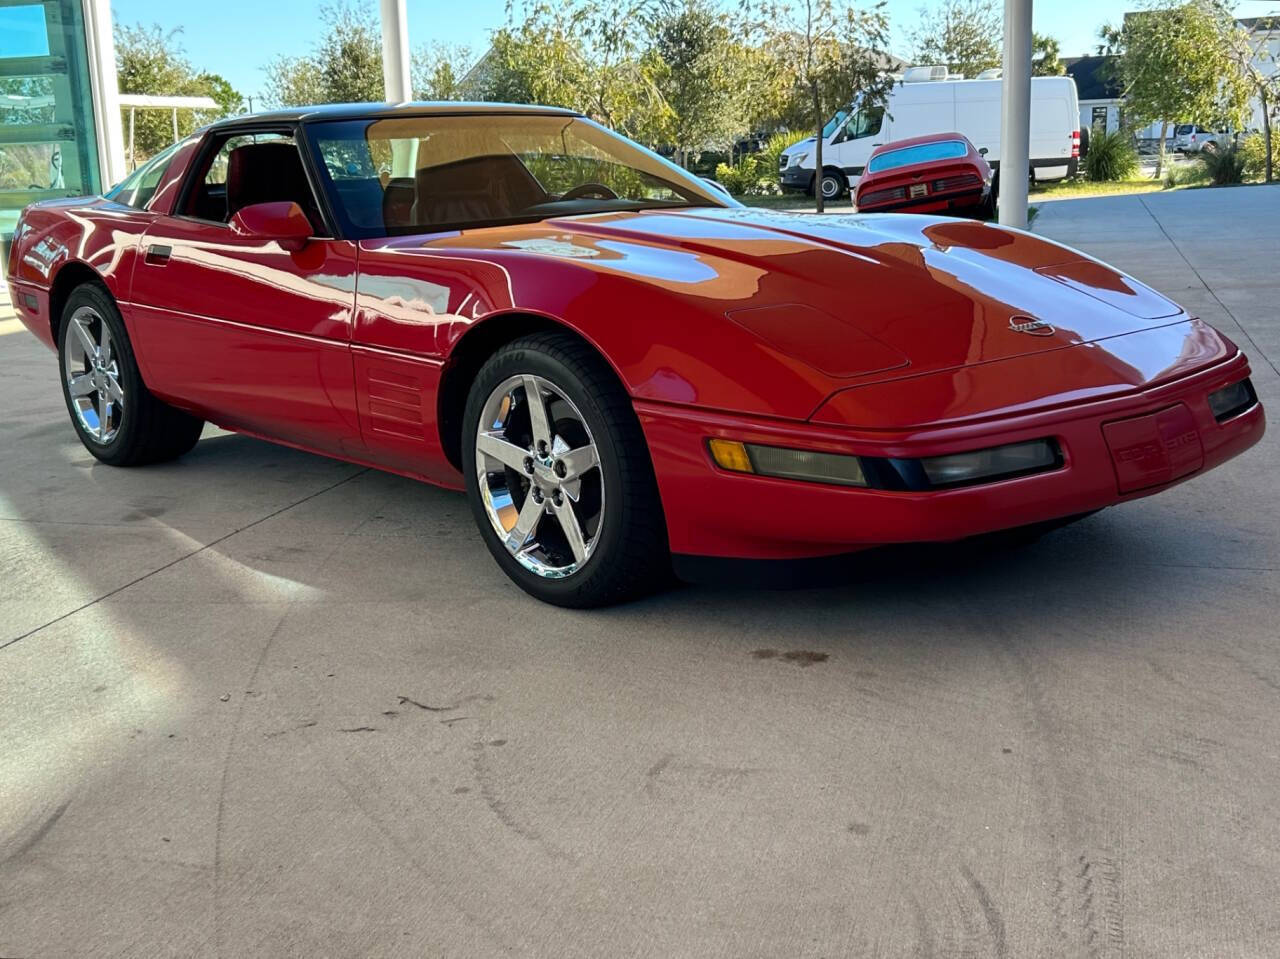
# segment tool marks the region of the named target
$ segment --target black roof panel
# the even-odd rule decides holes
[[[477,102],[438,101],[434,102],[331,104],[286,108],[258,113],[224,118],[210,125],[214,128],[251,121],[305,122],[319,120],[334,120],[424,115],[526,114],[560,116],[581,116],[578,112],[561,108],[535,105]]]

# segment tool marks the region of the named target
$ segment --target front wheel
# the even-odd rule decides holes
[[[834,170],[825,170],[821,179],[821,189],[824,200],[829,201],[837,200],[843,196],[847,188],[847,184],[842,174]]]
[[[588,608],[619,602],[651,590],[669,575],[670,567],[661,505],[645,439],[626,395],[605,363],[585,345],[565,334],[543,333],[521,338],[497,351],[481,369],[471,388],[464,416],[464,468],[468,497],[480,532],[494,558],[516,584],[538,599],[563,607]]]

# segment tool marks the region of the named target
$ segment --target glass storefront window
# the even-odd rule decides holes
[[[23,206],[40,199],[96,193],[100,182],[92,97],[88,69],[83,4],[61,0],[0,0],[0,238],[7,239]]]

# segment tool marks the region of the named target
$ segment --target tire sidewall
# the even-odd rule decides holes
[[[468,500],[486,546],[504,571],[526,591],[537,598],[562,604],[581,594],[589,594],[594,584],[623,545],[627,515],[618,438],[608,426],[597,401],[575,373],[555,356],[536,348],[518,346],[500,351],[483,366],[471,388],[463,418],[462,464]],[[583,567],[564,579],[546,579],[527,569],[512,556],[494,530],[481,497],[475,459],[475,443],[481,410],[492,391],[507,378],[526,373],[538,375],[552,383],[568,397],[583,416],[599,454],[604,493],[604,513],[600,539]]]
[[[141,381],[122,317],[108,294],[94,285],[84,285],[74,290],[67,299],[60,321],[58,337],[58,373],[64,399],[73,427],[86,449],[98,459],[110,464],[126,460],[133,445],[138,427],[138,404],[141,399]],[[113,353],[120,371],[119,380],[126,399],[121,425],[112,440],[106,444],[97,443],[82,427],[67,382],[65,357],[71,319],[77,310],[86,306],[91,307],[108,327],[113,341]]]

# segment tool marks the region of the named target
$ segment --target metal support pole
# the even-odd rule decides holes
[[[412,98],[410,70],[411,65],[405,0],[381,0],[381,14],[384,82],[386,101],[394,103],[404,102]]]
[[[130,106],[129,117],[129,130],[128,143],[129,165],[129,172],[131,172],[136,168],[134,147],[135,140],[134,136],[135,130],[135,108]]]
[[[89,76],[93,98],[93,125],[98,142],[99,174],[103,191],[123,179],[126,174],[121,109],[118,100],[118,86],[110,0],[82,0]]]
[[[1031,99],[1031,72],[1032,0],[1005,0],[1002,100],[1002,122],[999,176],[999,224],[1025,229],[1028,221],[1029,138]]]
[[[172,122],[173,142],[176,143],[179,139],[178,114],[177,108],[172,109]]]

